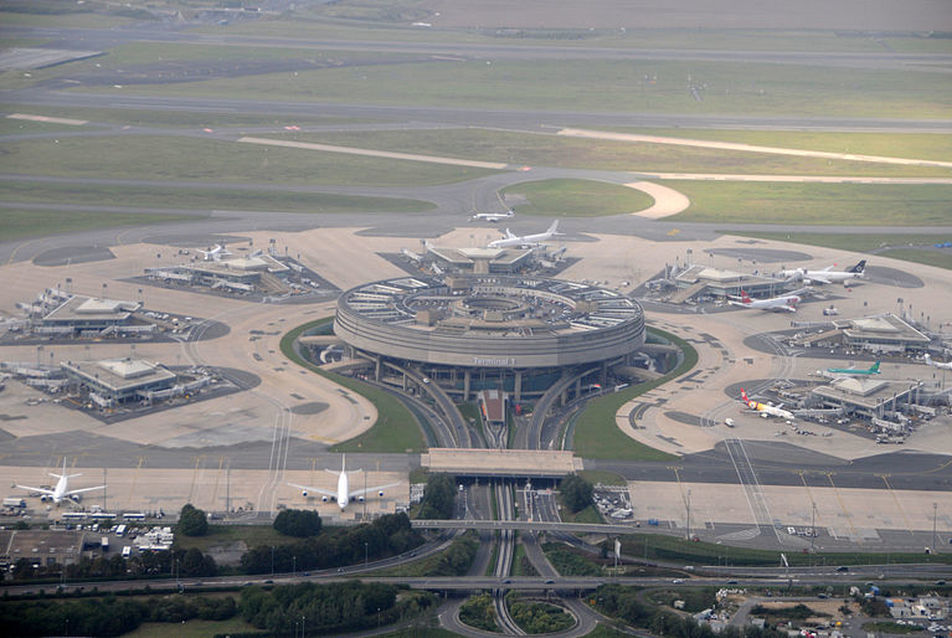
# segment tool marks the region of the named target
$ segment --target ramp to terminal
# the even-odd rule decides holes
[[[421,455],[421,464],[434,472],[441,472],[460,476],[522,477],[559,478],[582,470],[582,459],[575,457],[572,451],[493,449],[430,448],[429,453]]]

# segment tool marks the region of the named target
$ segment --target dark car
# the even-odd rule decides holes
[[[840,566],[836,568],[836,572],[840,572],[842,573],[850,571],[848,570],[850,569],[846,566]]]

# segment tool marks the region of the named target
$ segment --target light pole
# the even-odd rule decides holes
[[[296,556],[292,556],[292,577],[296,577]]]
[[[937,504],[935,501],[933,504],[934,513],[933,520],[933,528],[932,549],[932,553],[936,553],[937,543],[936,527],[937,519]]]
[[[271,545],[271,572],[272,578],[274,575],[274,560],[275,546]]]
[[[364,542],[365,548],[365,568],[368,564],[368,542],[366,541]]]

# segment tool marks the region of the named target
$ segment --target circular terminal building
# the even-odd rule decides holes
[[[553,279],[484,275],[440,278],[405,277],[374,282],[348,290],[339,297],[333,332],[344,342],[351,356],[374,362],[374,377],[381,382],[396,372],[397,382],[407,383],[407,374],[425,383],[435,382],[447,392],[468,401],[472,392],[497,388],[513,394],[515,399],[541,395],[563,375],[573,370],[576,375],[597,375],[603,383],[611,366],[628,364],[628,359],[644,345],[645,324],[642,306],[621,293],[587,284]]]

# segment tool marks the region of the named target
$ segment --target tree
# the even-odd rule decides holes
[[[322,522],[316,511],[308,510],[287,509],[281,511],[274,520],[273,527],[276,531],[289,536],[299,537],[301,538],[315,536],[321,532]]]
[[[578,512],[587,507],[593,503],[593,485],[577,475],[573,474],[563,479],[560,486],[560,490],[564,504],[573,512]]]
[[[454,513],[456,492],[454,480],[449,474],[431,474],[428,478],[424,491],[423,499],[419,515],[420,519],[451,519]]]
[[[194,507],[190,504],[185,504],[181,510],[178,523],[176,527],[177,532],[187,536],[202,536],[206,534],[208,530],[208,526],[207,517],[205,511]]]

